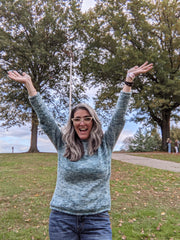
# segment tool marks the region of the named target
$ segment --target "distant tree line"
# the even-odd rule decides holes
[[[159,134],[155,128],[151,129],[141,128],[139,128],[136,133],[133,137],[128,137],[124,139],[122,149],[129,152],[147,152],[160,151],[162,150],[161,139]],[[180,128],[179,128],[176,126],[172,126],[171,130],[172,152],[174,152],[175,141],[180,139]],[[167,147],[166,150],[167,152]]]

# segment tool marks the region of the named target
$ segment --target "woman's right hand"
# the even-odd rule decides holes
[[[31,78],[28,74],[24,73],[21,74],[23,75],[20,74],[16,71],[9,71],[8,73],[8,77],[13,80],[20,83],[24,84],[28,91],[29,96],[34,96],[38,93],[37,92],[32,82]]]
[[[31,77],[27,74],[23,72],[22,75],[20,74],[16,71],[9,71],[8,73],[8,77],[15,81],[20,82],[18,83],[22,83],[26,85],[26,84],[31,83]]]

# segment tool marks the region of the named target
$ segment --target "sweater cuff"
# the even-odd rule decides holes
[[[123,90],[119,93],[122,94],[125,96],[128,95],[126,96],[131,96],[132,94],[132,92],[124,92]]]
[[[39,95],[40,97],[40,93],[38,91],[37,94],[33,96],[28,96],[29,99],[33,99],[38,97]]]

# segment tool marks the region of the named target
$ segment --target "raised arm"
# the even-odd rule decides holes
[[[24,84],[27,89],[28,93],[30,97],[37,95],[37,92],[32,82],[31,78],[28,74],[24,73],[21,74],[23,75],[20,74],[16,71],[9,71],[8,73],[8,77],[17,82]]]
[[[9,71],[8,73],[8,77],[17,82],[24,84],[27,89],[28,93],[30,97],[29,99],[32,106],[36,113],[40,123],[41,127],[50,139],[56,148],[57,149],[61,146],[62,146],[62,135],[60,130],[56,122],[41,98],[40,94],[38,94],[32,82],[31,78],[28,74],[24,73],[22,75],[20,74],[16,71]]]
[[[124,126],[125,120],[125,116],[128,104],[131,94],[130,95],[131,89],[131,87],[133,83],[134,78],[140,74],[141,74],[145,73],[149,71],[153,68],[153,64],[148,64],[148,62],[145,62],[144,64],[140,66],[141,67],[136,66],[128,70],[124,86],[122,92],[121,92],[116,105],[115,111],[113,115],[110,123],[105,133],[105,139],[110,148],[113,149],[114,146]]]

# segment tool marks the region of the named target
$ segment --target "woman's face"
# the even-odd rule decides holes
[[[89,138],[90,134],[93,124],[92,118],[88,111],[83,109],[78,109],[74,114],[74,118],[72,119],[75,130],[78,136],[81,140],[85,140]]]

